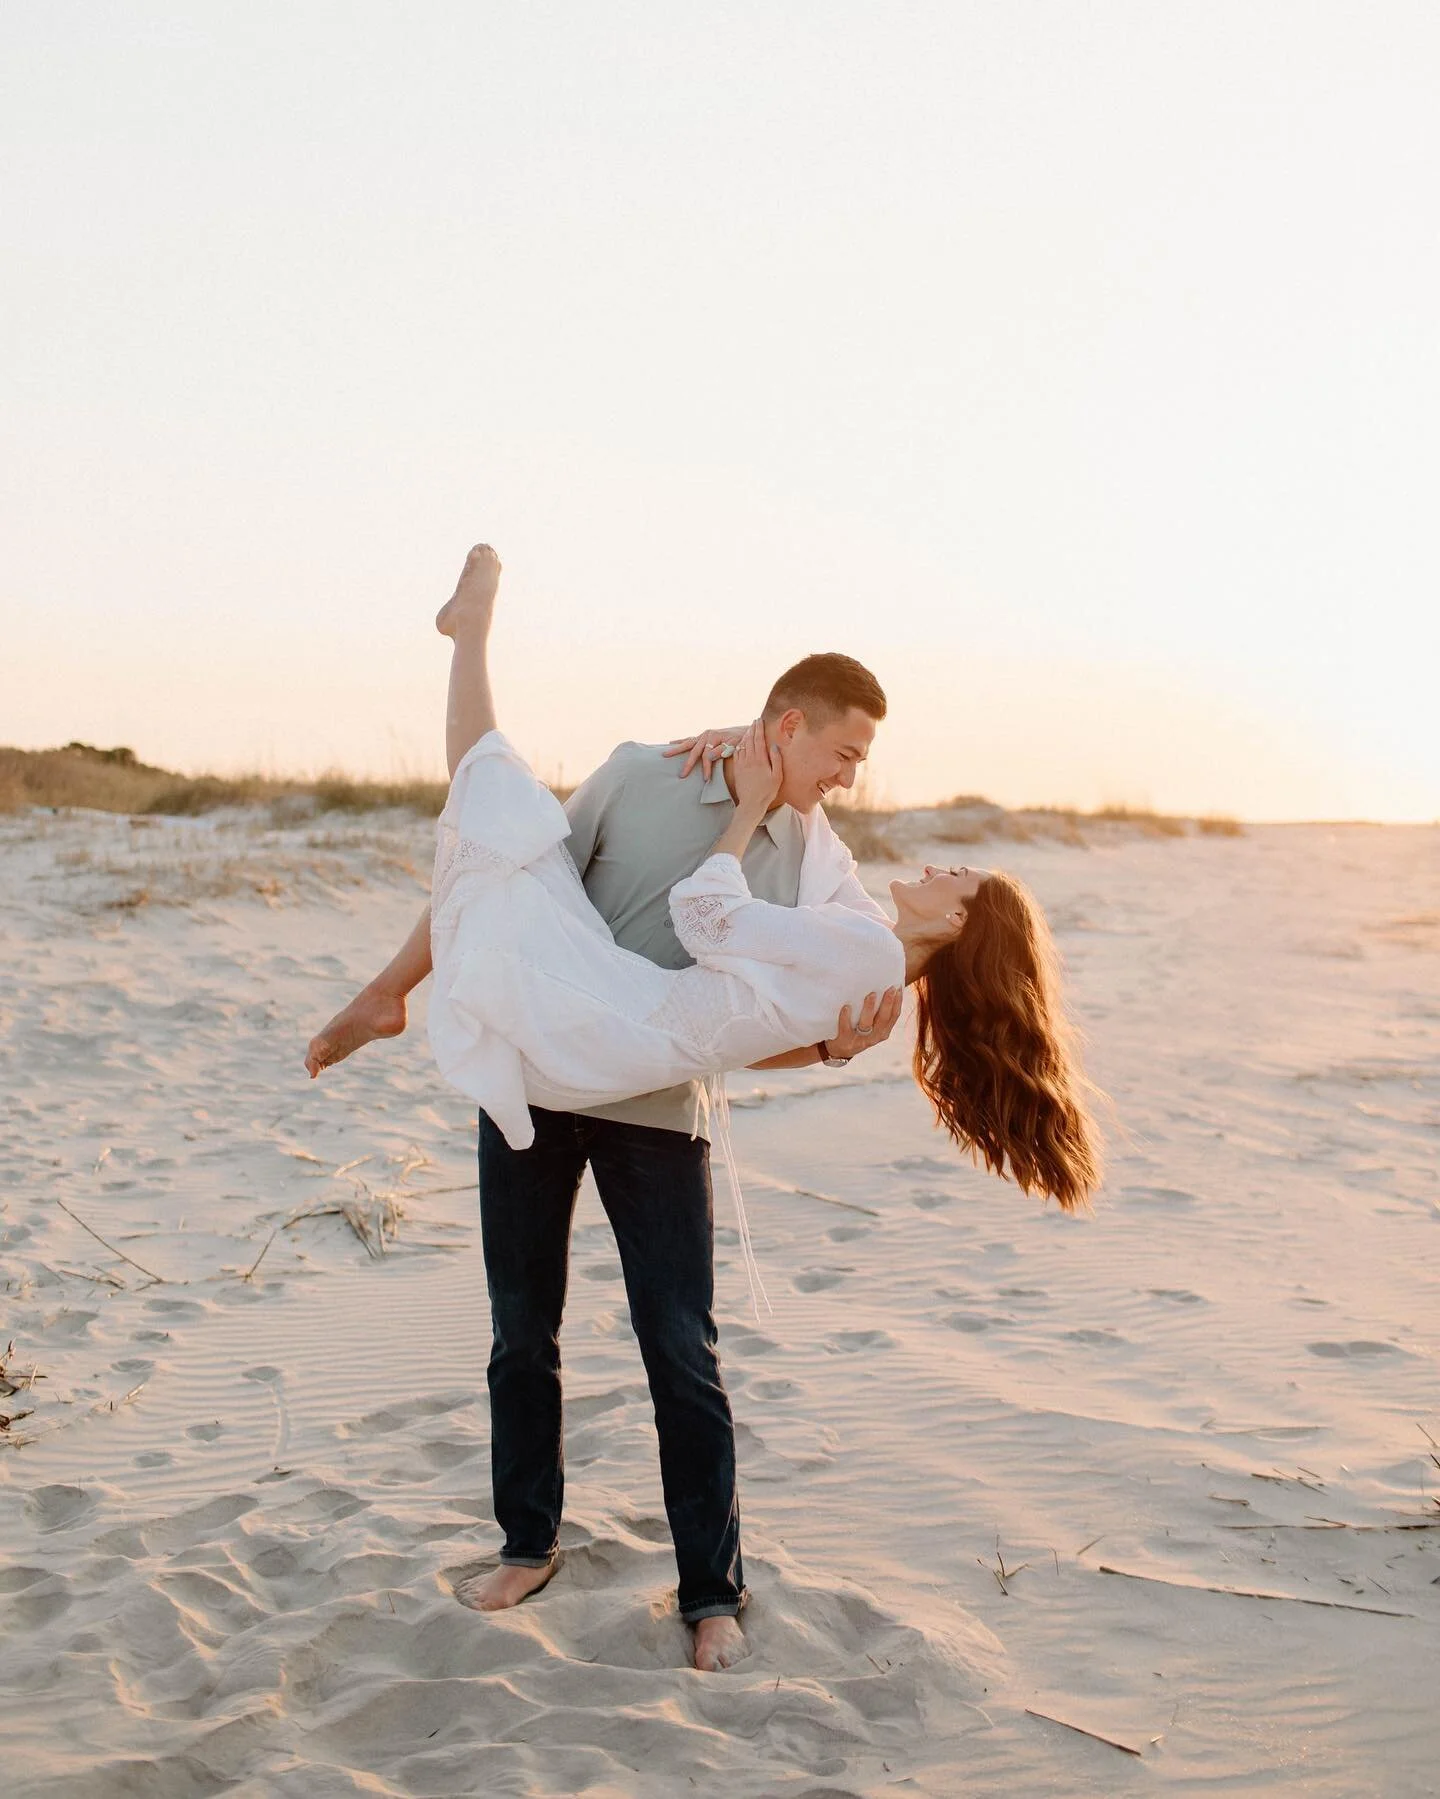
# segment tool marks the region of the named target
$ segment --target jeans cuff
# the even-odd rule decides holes
[[[720,1616],[738,1617],[748,1598],[748,1593],[744,1592],[736,1599],[707,1601],[698,1603],[681,1611],[682,1620],[688,1625],[693,1625],[704,1619]]]
[[[502,1565],[532,1568],[546,1568],[557,1559],[558,1549],[547,1555],[538,1557],[510,1554],[502,1551],[499,1559]]]

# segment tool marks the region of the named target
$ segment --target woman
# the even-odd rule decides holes
[[[530,1104],[564,1112],[719,1074],[824,1037],[843,1003],[905,982],[917,988],[915,1076],[951,1137],[989,1168],[1074,1210],[1083,1207],[1099,1180],[1098,1148],[1059,1004],[1056,955],[1043,917],[1022,886],[1001,873],[927,868],[921,880],[890,884],[898,916],[892,929],[841,905],[778,907],[751,897],[739,861],[782,786],[781,753],[756,722],[733,753],[735,813],[707,860],[669,895],[676,932],[695,965],[675,972],[618,947],[587,896],[563,844],[570,831],[564,812],[496,728],[486,646],[501,566],[492,549],[478,545],[436,623],[454,643],[446,727],[451,790],[439,823],[431,924],[435,985],[428,1028],[442,1073],[483,1107],[515,1149],[533,1141]],[[306,1060],[312,1074],[338,1058],[321,1037]]]

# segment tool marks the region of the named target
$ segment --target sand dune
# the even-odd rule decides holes
[[[720,1678],[686,1668],[648,1402],[608,1228],[588,1187],[577,1220],[566,1336],[568,1506],[563,1570],[540,1600],[498,1619],[461,1608],[452,1585],[494,1555],[483,1374],[488,1322],[473,1195],[473,1120],[430,1070],[420,1027],[310,1085],[298,1063],[305,1036],[400,936],[420,901],[428,828],[398,815],[273,829],[237,815],[170,824],[78,815],[0,820],[4,950],[0,1274],[0,1417],[0,1743],[7,1791],[26,1796],[639,1795],[1123,1794],[1151,1790],[1401,1797],[1440,1792],[1432,1664],[1440,1601],[1436,1364],[1440,1255],[1440,831],[1256,827],[1246,836],[1007,842],[984,852],[1029,879],[1055,918],[1096,1073],[1118,1112],[1110,1178],[1094,1219],[1049,1214],[950,1155],[908,1079],[900,1040],[838,1072],[735,1077],[736,1139],[772,1314],[754,1315],[720,1184],[722,1349],[739,1426],[752,1656]]]

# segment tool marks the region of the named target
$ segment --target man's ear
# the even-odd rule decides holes
[[[791,708],[782,714],[773,729],[773,740],[778,740],[783,746],[793,741],[805,719],[803,711],[799,708]]]

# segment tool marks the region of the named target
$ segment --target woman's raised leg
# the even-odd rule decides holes
[[[497,725],[488,669],[488,639],[501,568],[498,556],[489,545],[477,545],[468,555],[454,594],[437,615],[436,629],[453,640],[453,647],[446,720],[446,751],[451,778],[467,751]]]

